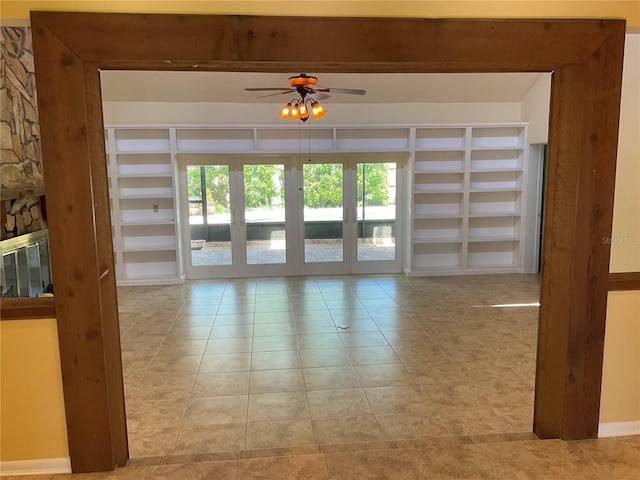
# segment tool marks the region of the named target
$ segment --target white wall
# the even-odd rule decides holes
[[[326,101],[325,106],[329,112],[326,116],[313,122],[318,125],[353,124],[409,124],[432,123],[484,123],[521,122],[521,106],[519,102],[503,103],[428,103],[416,104],[412,103],[394,104],[331,104]],[[281,124],[285,126],[294,126],[300,122],[281,119],[278,115],[283,103],[265,104],[196,103],[143,102],[104,102],[104,118],[106,124],[221,124]]]
[[[544,144],[548,143],[548,133],[550,102],[551,80],[551,73],[540,77],[529,90],[522,99],[522,114],[521,121],[529,123],[528,136],[529,143],[534,144]]]

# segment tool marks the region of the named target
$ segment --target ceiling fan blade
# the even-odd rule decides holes
[[[275,91],[275,90],[280,91],[284,91],[291,92],[296,90],[291,88],[270,87],[262,88],[264,87],[261,87],[257,88],[245,88],[246,91]]]
[[[310,96],[314,99],[320,101],[320,100],[324,100],[331,97],[327,94],[326,93],[314,91],[314,92],[309,95]]]
[[[264,95],[263,95],[256,97],[257,99],[264,98],[281,95],[293,93],[296,91],[292,90],[287,90],[285,91],[280,92]]]
[[[362,95],[366,95],[366,90],[358,89],[347,89],[339,88],[319,87],[315,87],[316,92],[317,91],[331,93],[347,94]]]

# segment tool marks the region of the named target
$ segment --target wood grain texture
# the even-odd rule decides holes
[[[609,282],[608,291],[625,291],[640,290],[640,272],[626,272],[622,273],[609,273]]]
[[[103,308],[116,300],[113,292],[103,292],[101,288],[97,234],[105,229],[103,222],[108,216],[94,225],[94,196],[87,129],[88,121],[84,95],[86,85],[82,60],[38,22],[32,24],[34,48],[42,53],[35,58],[43,153],[48,160],[44,162],[45,187],[49,220],[49,237],[57,319],[70,454],[73,472],[110,470],[126,461],[126,456],[118,455],[113,446],[116,436],[111,421],[124,422],[123,402],[112,404],[109,377],[118,373],[108,369],[117,360],[106,357],[116,354],[117,347],[106,343],[114,341],[104,335],[117,320],[112,311]]]
[[[56,305],[60,334],[72,464],[75,472],[110,469],[127,455],[122,443],[125,433],[115,287],[113,275],[103,133],[100,117],[98,69],[217,70],[240,71],[409,72],[458,72],[553,71],[549,148],[549,173],[542,283],[534,429],[540,436],[560,438],[594,438],[597,430],[608,277],[609,247],[596,240],[611,235],[612,212],[625,21],[547,20],[427,20],[421,19],[264,17],[33,12],[32,21],[41,117],[47,200],[50,210],[51,251],[57,291]],[[306,44],[323,45],[309,56],[307,49],[292,48],[302,32]],[[80,243],[78,232],[87,232]]]
[[[610,246],[600,240],[612,229],[613,202],[617,141],[611,134],[610,126],[619,122],[622,52],[625,32],[613,33],[585,63],[561,67],[554,72],[552,81],[550,145],[548,169],[544,259],[542,278],[534,432],[541,438],[596,438],[598,427]]]
[[[330,65],[333,71],[411,71],[478,71],[477,66],[482,65],[484,71],[551,71],[559,65],[585,61],[603,41],[605,30],[597,21],[486,20],[352,18],[277,17],[206,15],[171,15],[32,12],[33,20],[43,15],[55,34],[85,60],[108,63],[111,68],[136,64],[138,69],[150,68],[149,62],[178,62],[189,68],[198,63],[198,69],[217,69],[226,65],[238,70],[238,61],[262,72],[275,63],[287,72],[286,64],[314,69]],[[317,45],[310,57],[308,48],[295,48],[302,39],[305,45]]]
[[[3,298],[0,302],[0,321],[11,320],[24,320],[46,318],[56,318],[56,312],[54,298],[50,297],[39,297],[37,298]]]

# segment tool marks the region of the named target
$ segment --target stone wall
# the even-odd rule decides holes
[[[3,200],[20,197],[25,195],[42,194],[44,188],[43,181],[39,125],[38,118],[31,31],[30,27],[1,27],[0,52],[0,106],[1,112],[0,134],[1,138],[0,151],[1,187],[0,195]]]

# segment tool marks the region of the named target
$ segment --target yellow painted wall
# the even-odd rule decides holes
[[[52,319],[39,319],[35,320],[0,321],[0,461],[12,461],[69,457],[68,448],[56,320]]]
[[[54,0],[36,1],[16,1],[2,0],[2,18],[28,18],[29,10],[56,10],[118,12],[193,13],[224,14],[348,16],[424,17],[431,18],[455,17],[478,18],[531,18],[536,17],[559,18],[626,18],[630,26],[640,26],[640,3],[636,0],[617,1],[547,0],[500,0],[496,1],[472,0],[412,1],[354,1],[316,0],[312,2],[288,1],[160,1],[151,0],[147,1],[112,0],[104,1],[58,1]]]
[[[640,291],[623,291],[621,292],[610,292],[608,301],[603,380],[601,400],[600,423],[618,422],[640,422]]]
[[[628,27],[640,27],[640,4],[637,0],[625,1],[540,1],[518,0],[490,1],[398,1],[390,2],[368,1],[249,1],[219,2],[178,1],[136,1],[120,0],[98,1],[15,1],[3,0],[0,9],[0,19],[27,19],[31,10],[150,12],[240,14],[361,16],[455,17],[518,18],[544,17],[553,18],[626,18]],[[1,434],[0,461],[65,457],[68,453],[55,320],[0,322],[1,371]],[[633,397],[636,392],[628,377],[640,378],[640,359],[637,355],[639,343],[633,339],[638,333],[640,292],[618,292],[610,295],[601,417],[604,422],[640,420],[640,412]],[[615,235],[629,222],[636,226],[638,209],[627,211],[624,198],[638,199],[638,183],[627,182],[620,173],[616,196]],[[640,119],[634,115],[639,105],[625,104],[630,110],[630,134],[621,140],[621,145],[638,138]],[[621,254],[614,244],[612,267],[631,265],[630,270],[640,270],[638,259],[627,262],[634,254]],[[619,172],[638,172],[640,153],[631,147],[629,156],[622,160]]]
[[[640,135],[640,40],[640,34],[627,35],[625,43],[625,62],[623,74],[623,85],[613,225],[611,263],[611,272],[640,272]],[[600,419],[601,423],[640,421],[640,291],[610,292],[608,303]]]

